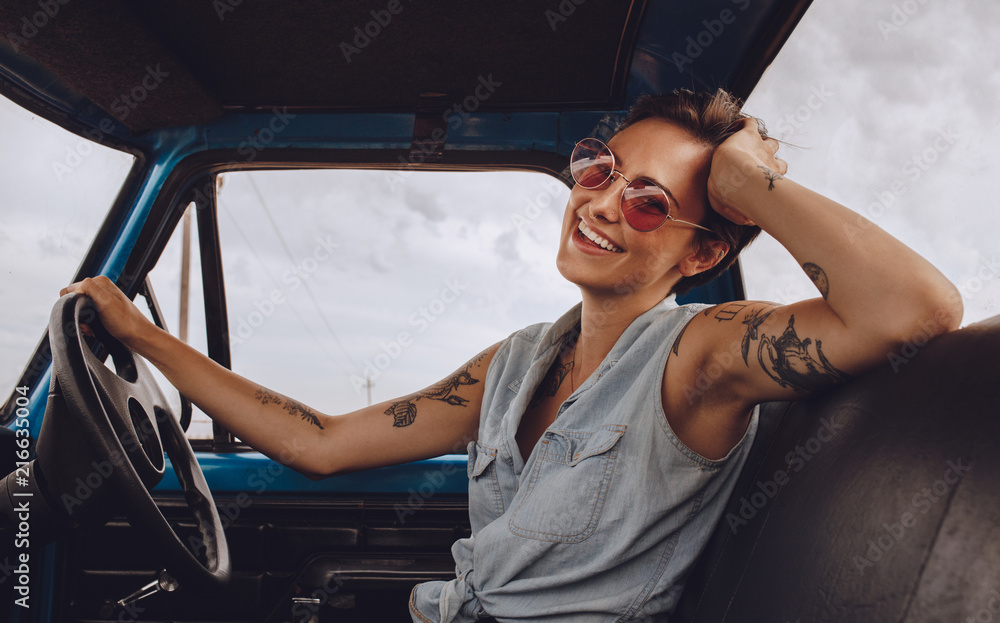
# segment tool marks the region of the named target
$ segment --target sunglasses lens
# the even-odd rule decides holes
[[[580,186],[590,189],[596,188],[604,184],[611,177],[614,164],[614,158],[610,151],[601,142],[584,140],[577,144],[571,156],[571,173],[573,178]]]
[[[648,232],[656,229],[662,225],[669,215],[669,199],[662,189],[651,183],[640,180],[636,180],[627,186],[622,197],[622,214],[631,227],[639,231]]]

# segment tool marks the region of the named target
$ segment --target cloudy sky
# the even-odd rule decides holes
[[[227,273],[236,370],[334,414],[363,405],[367,398],[357,380],[375,369],[375,401],[412,391],[441,378],[479,350],[526,324],[554,319],[576,301],[577,293],[554,272],[556,229],[568,193],[534,174],[428,174],[396,179],[383,172],[288,172],[228,175],[221,192],[221,227]],[[937,265],[962,290],[966,324],[997,314],[1000,291],[1000,213],[994,207],[993,181],[1000,178],[1000,66],[1000,54],[990,37],[1000,23],[1000,4],[990,0],[955,3],[914,0],[873,2],[817,0],[747,103],[747,111],[763,118],[774,136],[791,143],[780,152],[790,163],[789,176],[849,206],[905,242]],[[130,158],[116,152],[81,150],[79,139],[54,129],[3,100],[0,104],[0,219],[0,294],[8,312],[0,327],[0,386],[10,388],[39,337],[57,293],[74,272],[130,164]],[[815,294],[791,256],[766,236],[745,253],[744,270],[750,297],[788,303]],[[152,277],[169,321],[176,325],[178,242],[170,245]],[[192,342],[204,342],[203,331],[192,329]],[[295,223],[281,216],[293,210],[302,217]]]

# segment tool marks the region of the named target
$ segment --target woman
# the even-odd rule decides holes
[[[536,620],[555,621],[631,620],[671,612],[684,578],[718,520],[754,437],[758,402],[801,398],[871,369],[917,333],[938,334],[958,327],[962,311],[957,290],[925,260],[860,216],[784,177],[788,165],[776,156],[779,145],[725,93],[694,94],[687,91],[641,100],[609,143],[585,138],[574,150],[570,165],[575,182],[565,213],[557,259],[560,273],[580,287],[583,302],[554,323],[529,327],[480,353],[447,379],[421,392],[337,417],[326,416],[237,376],[150,324],[107,278],[88,279],[64,289],[92,296],[109,331],[156,366],[183,393],[247,444],[315,478],[435,456],[468,446],[472,537],[455,543],[456,580],[421,584],[412,591],[410,610],[414,621]],[[672,295],[714,278],[762,228],[787,248],[817,286],[821,297],[784,306],[761,302],[677,306]]]

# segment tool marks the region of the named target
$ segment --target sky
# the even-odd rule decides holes
[[[999,245],[995,234],[1000,228],[1000,212],[995,207],[995,182],[1000,176],[1000,157],[996,148],[1000,135],[1000,53],[991,36],[1000,24],[1000,4],[983,0],[953,4],[923,0],[863,2],[830,2],[815,1],[746,104],[746,110],[763,118],[775,136],[798,147],[783,147],[780,153],[789,163],[788,176],[860,213],[926,257],[960,288],[965,308],[965,324],[997,314],[1000,289]],[[812,295],[812,287],[799,270],[786,268],[776,242],[765,238],[746,252],[748,295],[785,303]]]
[[[579,298],[553,268],[558,225],[568,192],[537,174],[426,174],[392,185],[386,172],[288,172],[227,175],[220,195],[222,235],[236,370],[332,414],[362,406],[368,398],[355,382],[369,366],[377,371],[372,391],[376,401],[413,391],[443,377],[485,346],[530,323],[553,320]],[[967,324],[996,314],[1000,289],[1000,212],[994,208],[994,180],[1000,179],[1000,52],[990,39],[1000,22],[1000,3],[982,0],[951,4],[933,0],[873,1],[816,0],[746,104],[745,110],[764,119],[772,135],[786,142],[778,153],[789,162],[789,177],[848,206],[924,255],[961,289]],[[0,117],[0,299],[8,303],[0,331],[0,387],[11,388],[40,335],[59,290],[74,273],[130,165],[130,156],[93,147],[1,100]],[[815,289],[786,251],[765,235],[744,253],[748,297],[786,303],[815,295]],[[176,324],[179,243],[171,243],[152,277],[169,322]],[[204,341],[203,331],[192,330],[192,342]],[[283,216],[294,210],[301,216],[296,224]]]

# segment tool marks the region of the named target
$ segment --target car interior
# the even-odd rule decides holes
[[[226,218],[219,199],[242,173],[342,169],[397,173],[529,171],[572,185],[563,168],[577,139],[605,135],[641,93],[724,87],[745,99],[808,7],[809,0],[708,0],[700,2],[577,0],[483,4],[295,0],[273,5],[229,0],[144,3],[15,0],[0,5],[0,89],[4,98],[78,135],[133,155],[136,160],[73,279],[106,274],[165,328],[165,322],[150,275],[188,213],[194,232],[206,354],[223,366],[234,367],[237,295],[220,232]],[[59,300],[30,360],[0,411],[0,536],[16,544],[19,505],[31,493],[31,547],[0,550],[0,610],[14,623],[126,621],[229,622],[406,621],[409,592],[418,582],[455,577],[450,545],[469,534],[466,457],[462,453],[315,482],[253,451],[217,423],[201,439],[184,435],[192,420],[192,406],[157,384],[146,365],[106,335],[79,331],[94,312],[85,299]],[[963,621],[1000,590],[1000,422],[997,418],[1000,320],[994,318],[907,349],[872,373],[811,400],[763,405],[757,438],[721,521],[686,586],[672,621]],[[681,302],[722,302],[746,297],[738,262],[723,277],[682,297]],[[32,461],[18,454],[21,428],[31,431]],[[17,606],[20,584],[31,585],[31,609]],[[30,557],[30,572],[17,574],[18,554]]]

